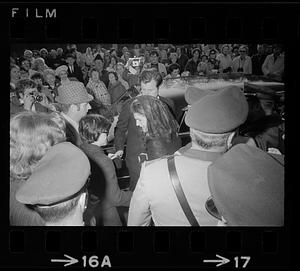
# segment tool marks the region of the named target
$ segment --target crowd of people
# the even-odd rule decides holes
[[[238,44],[199,44],[184,46],[176,46],[169,44],[136,44],[131,48],[123,47],[121,51],[115,43],[107,50],[100,45],[86,48],[85,53],[79,52],[75,44],[68,44],[65,48],[33,50],[26,49],[23,55],[16,59],[11,57],[10,82],[10,224],[20,226],[80,225],[93,226],[140,226],[144,225],[169,226],[203,225],[208,226],[227,225],[232,226],[283,225],[284,121],[277,113],[269,92],[260,89],[258,95],[247,98],[238,87],[232,86],[215,90],[202,90],[191,87],[186,90],[185,97],[188,107],[185,117],[185,123],[189,129],[191,142],[184,146],[179,133],[179,125],[176,119],[174,100],[159,95],[159,88],[164,80],[186,76],[207,76],[211,74],[236,73],[261,75],[282,82],[284,74],[284,52],[281,45],[260,45],[256,47]],[[129,188],[120,189],[116,171],[120,166],[124,158],[130,177]],[[110,143],[114,148],[104,149]],[[234,166],[242,161],[244,165]],[[179,180],[179,185],[174,183],[175,179]]]

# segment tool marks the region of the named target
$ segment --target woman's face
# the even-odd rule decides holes
[[[111,84],[112,84],[116,83],[116,79],[114,75],[115,74],[110,73],[109,76],[109,80]]]
[[[122,74],[124,70],[124,67],[120,65],[117,65],[116,70],[118,74]]]
[[[66,80],[67,78],[67,71],[61,71],[59,74],[59,76],[61,79],[62,80]]]
[[[111,63],[109,63],[113,66],[115,66],[117,63],[115,58],[111,58]]]
[[[195,59],[196,57],[198,59],[200,55],[198,50],[196,50],[193,55]]]
[[[147,118],[143,115],[139,113],[135,113],[133,114],[136,121],[136,125],[137,127],[141,127],[143,132],[146,133],[148,130],[147,122]]]
[[[222,51],[223,54],[226,55],[229,53],[229,47],[227,46],[225,46]]]
[[[93,81],[98,81],[99,79],[99,73],[97,71],[93,71],[91,74],[91,77]]]
[[[19,80],[20,78],[20,70],[17,68],[12,68],[10,73],[11,79],[15,80]]]
[[[47,74],[45,79],[47,80],[45,81],[51,85],[53,85],[55,82],[55,76],[52,75],[54,74]]]
[[[24,69],[29,70],[30,68],[30,63],[27,59],[23,61],[22,64],[21,64]]]

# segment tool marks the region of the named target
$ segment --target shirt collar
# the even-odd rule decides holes
[[[63,113],[61,113],[64,118],[74,127],[77,132],[79,132],[79,124],[69,117],[69,116],[62,112]]]

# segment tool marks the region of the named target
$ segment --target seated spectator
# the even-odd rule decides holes
[[[216,44],[208,44],[204,46],[203,49],[203,54],[209,55],[209,54],[211,50],[215,50],[216,51],[216,55],[219,54],[219,53],[216,47]],[[197,48],[201,48],[200,46]]]
[[[31,112],[33,111],[24,111],[13,116],[10,120],[10,206],[9,210],[10,224],[12,226],[40,226],[44,225],[43,219],[34,211],[27,206],[17,201],[15,197],[18,190],[29,178],[37,164],[50,148],[59,143],[65,141],[65,125],[63,119],[59,117],[59,115],[54,113],[50,114]]]
[[[175,78],[179,78],[180,76],[180,65],[176,63],[172,64],[168,67],[168,70],[169,74],[165,77],[166,79],[170,78],[174,79]]]
[[[28,72],[29,72],[29,71],[31,67],[31,62],[27,59],[23,57],[19,58],[19,66]]]
[[[25,79],[19,81],[16,88],[17,97],[19,100],[19,104],[21,108],[22,106],[24,111],[25,110],[43,112],[48,112],[55,111],[55,107],[50,103],[49,103],[48,99],[44,93],[39,92],[37,88],[38,86],[33,80],[29,79]]]
[[[122,78],[127,82],[128,82],[129,88],[131,88],[139,84],[139,76],[142,70],[144,63],[142,60],[139,65],[133,67],[132,64],[132,60],[129,60],[126,65],[122,65],[122,63],[118,63],[117,68],[118,71],[117,72],[119,76],[119,79],[122,83],[122,80],[120,80],[120,74],[122,74]],[[125,88],[127,87],[123,84],[125,87]],[[123,69],[123,73],[122,71]]]
[[[219,67],[219,62],[216,57],[217,55],[217,50],[213,49],[212,48],[209,52],[209,60],[208,60],[212,65],[212,70],[217,70],[218,73]]]
[[[106,106],[110,106],[111,104],[111,98],[105,85],[100,79],[99,76],[99,71],[94,68],[92,68],[89,73],[89,80],[86,86],[87,89],[89,89],[97,102],[101,103]]]
[[[215,217],[222,220],[228,226],[258,226],[262,227],[271,226],[284,226],[284,156],[272,154],[268,154],[257,148],[249,146],[245,144],[238,144],[232,148],[222,156],[215,160],[208,168],[208,182],[212,198],[215,211],[210,213]]]
[[[238,56],[240,55],[239,52],[239,46],[237,45],[233,45],[232,49],[231,58],[233,59]]]
[[[282,77],[284,73],[284,56],[283,52],[282,45],[277,44],[273,46],[273,54],[269,54],[266,58],[262,66],[262,71],[264,75],[278,80],[282,80]]]
[[[51,69],[46,69],[43,74],[44,84],[45,87],[47,87],[51,94],[54,100],[58,94],[57,89],[59,85],[59,81],[56,78],[55,71]]]
[[[81,69],[76,62],[76,56],[75,58],[74,54],[68,54],[67,53],[65,62],[66,60],[68,76],[70,78],[75,77],[78,81],[83,82],[83,77]]]
[[[161,72],[162,77],[165,77],[167,74],[167,72],[164,64],[158,62],[159,55],[157,51],[151,51],[150,56],[150,60],[151,66],[148,68],[155,68],[160,74]]]
[[[84,55],[85,60],[85,64],[86,66],[91,67],[92,63],[93,63],[94,57],[92,52],[91,47],[87,47],[86,52]]]
[[[27,79],[29,79],[29,71],[23,68],[20,68],[20,80]]]
[[[197,48],[194,48],[192,52],[193,57],[190,59],[188,61],[185,67],[185,71],[188,71],[190,75],[196,75],[197,73],[197,68],[200,61],[201,49]]]
[[[59,66],[55,71],[55,75],[60,79],[60,81],[59,85],[65,85],[70,83],[71,81],[68,77],[68,67],[65,65],[61,65],[63,66]]]
[[[248,47],[244,45],[241,45],[239,49],[240,56],[238,56],[234,58],[232,63],[233,67],[233,72],[236,72],[246,74],[252,74],[252,63],[251,58],[247,55],[248,49]]]
[[[108,92],[110,95],[111,99],[111,103],[112,105],[116,105],[126,92],[126,89],[118,79],[118,76],[116,72],[109,72],[108,75],[110,83],[109,82]]]
[[[179,46],[180,47],[176,47],[177,59],[177,63],[180,65],[181,69],[179,70],[184,71],[185,69],[185,67],[188,60],[188,56],[185,54],[184,53],[183,48]]]
[[[100,77],[99,77],[101,81],[105,84],[106,88],[108,88],[109,82],[108,76],[108,72],[104,69],[103,59],[100,54],[97,54],[95,58],[94,59],[92,66],[94,68],[97,70],[98,70]]]
[[[34,58],[38,57],[37,56],[33,54],[33,51],[26,49],[24,52],[23,57],[29,61],[31,65],[32,65]]]
[[[43,58],[39,57],[39,58],[34,59],[34,61],[33,61],[31,69],[29,71],[29,76],[31,77],[34,73],[39,72],[37,73],[42,73],[43,75],[44,70],[49,68],[47,67]]]
[[[116,67],[118,60],[119,59],[115,56],[111,56],[110,59],[110,60],[106,68],[106,69],[108,72],[111,71],[116,71]]]
[[[107,146],[107,138],[110,125],[110,122],[102,116],[91,114],[82,118],[79,123],[79,132],[82,139],[83,143],[80,147],[91,160],[91,178],[88,189],[90,197],[89,203],[87,211],[87,216],[96,216],[97,226],[121,226],[122,224],[116,207],[121,206],[129,207],[130,200],[133,192],[127,191],[122,191],[119,187],[114,165],[111,159],[106,155],[102,149],[102,146]],[[88,222],[91,219],[87,218]],[[99,201],[96,203],[93,201]]]
[[[56,144],[56,145],[49,149],[42,159],[38,162],[30,177],[16,193],[16,199],[21,203],[30,205],[45,221],[45,226],[84,226],[83,215],[87,205],[87,192],[86,188],[87,182],[90,172],[90,167],[89,160],[83,152],[72,144],[67,142]],[[55,177],[53,174],[55,171]]]
[[[265,48],[264,45],[260,44],[258,44],[257,47],[257,53],[252,56],[251,58],[252,62],[252,66],[253,74],[256,75],[263,75],[262,68],[262,66],[266,58]]]
[[[172,154],[181,147],[181,140],[178,134],[179,125],[165,104],[154,96],[147,95],[136,96],[131,105],[131,110],[136,121],[136,126],[140,127],[144,136],[143,139],[145,148],[139,156],[139,160],[151,160],[159,158],[165,155]]]
[[[44,59],[45,63],[47,61],[48,55],[48,50],[46,48],[42,48],[41,50],[40,48],[40,57]]]
[[[47,98],[49,103],[50,102],[54,102],[54,99],[49,89],[43,85],[43,80],[44,82],[43,75],[40,73],[36,73],[31,76],[31,80],[32,80],[36,83],[38,92],[43,93]]]
[[[123,74],[125,77],[125,65],[123,63],[119,62],[116,65],[116,72],[118,76],[118,79],[122,84],[125,88],[127,91],[130,87],[129,84],[130,83],[125,80],[124,81]],[[128,78],[128,73],[126,71],[127,78],[129,82],[131,80],[129,79]],[[131,82],[131,85],[135,83]]]
[[[11,65],[10,68],[10,87],[11,91],[16,89],[16,85],[20,79],[20,70],[19,66],[15,65]]]
[[[56,50],[52,49],[49,54],[47,58],[46,59],[46,65],[52,69],[56,69],[57,67],[61,65],[61,61],[58,57],[57,59],[57,54]]]
[[[230,46],[227,44],[223,44],[221,48],[221,55],[220,53],[217,57],[218,62],[219,60],[219,72],[222,73],[227,73],[232,71],[232,59],[230,53]]]

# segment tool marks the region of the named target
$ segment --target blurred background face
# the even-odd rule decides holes
[[[20,69],[16,67],[17,68],[12,68],[10,72],[11,81],[12,80],[19,80],[20,78]]]
[[[57,55],[62,55],[63,53],[63,49],[62,48],[58,48],[57,51]]]
[[[68,57],[66,60],[67,64],[71,66],[73,65],[75,61],[72,57]]]
[[[29,79],[29,72],[24,70],[21,70],[20,73],[20,79]]]
[[[115,74],[110,73],[109,76],[109,80],[111,84],[115,84],[116,83],[116,79],[114,75]]]
[[[179,56],[181,53],[181,48],[177,48],[176,51]]]
[[[60,80],[66,80],[68,78],[67,75],[67,71],[62,71],[59,73],[59,77],[62,79]]]
[[[151,81],[147,83],[141,82],[141,91],[143,95],[150,95],[156,97],[158,94],[158,89],[156,85],[156,82],[153,78]]]
[[[99,73],[97,71],[93,71],[91,74],[91,77],[93,81],[98,81],[99,79]]]
[[[257,51],[259,54],[263,54],[264,53],[264,49],[263,45],[258,45],[257,47]]]
[[[274,54],[280,54],[282,51],[282,49],[278,46],[274,46],[273,50]]]
[[[57,54],[56,50],[52,50],[51,49],[50,54],[52,58],[56,58]]]
[[[199,58],[200,55],[198,50],[196,50],[193,54],[194,59],[195,58]]]
[[[21,65],[24,69],[29,70],[30,68],[30,64],[29,60],[26,60],[22,61]]]
[[[176,69],[172,71],[171,76],[172,78],[176,78],[179,74],[179,69]]]
[[[121,65],[117,65],[116,68],[116,70],[118,74],[122,74],[124,70],[124,67]]]
[[[101,59],[98,59],[94,61],[94,67],[99,70],[102,70],[103,68],[103,63]]]
[[[41,78],[37,78],[33,80],[37,85],[41,86],[42,84],[42,79]]]
[[[47,56],[47,52],[43,50],[43,51],[40,52],[41,57],[46,58]]]
[[[46,82],[50,84],[50,85],[54,85],[55,81],[55,76],[54,76],[51,74],[47,74],[45,78]]]
[[[222,51],[223,54],[226,55],[229,53],[229,47],[227,46],[225,46]]]
[[[170,56],[170,61],[171,59],[172,63],[176,63],[177,59],[178,59],[177,54],[178,53],[171,53]]]
[[[215,53],[211,53],[210,56],[211,59],[216,59],[216,54]]]
[[[33,53],[30,51],[25,51],[24,54],[24,58],[29,59],[29,60],[33,57]]]
[[[245,57],[247,53],[246,49],[247,48],[243,47],[239,49],[239,53],[241,57]]]
[[[152,54],[150,57],[150,60],[152,64],[157,64],[158,62],[158,58],[156,54]]]

